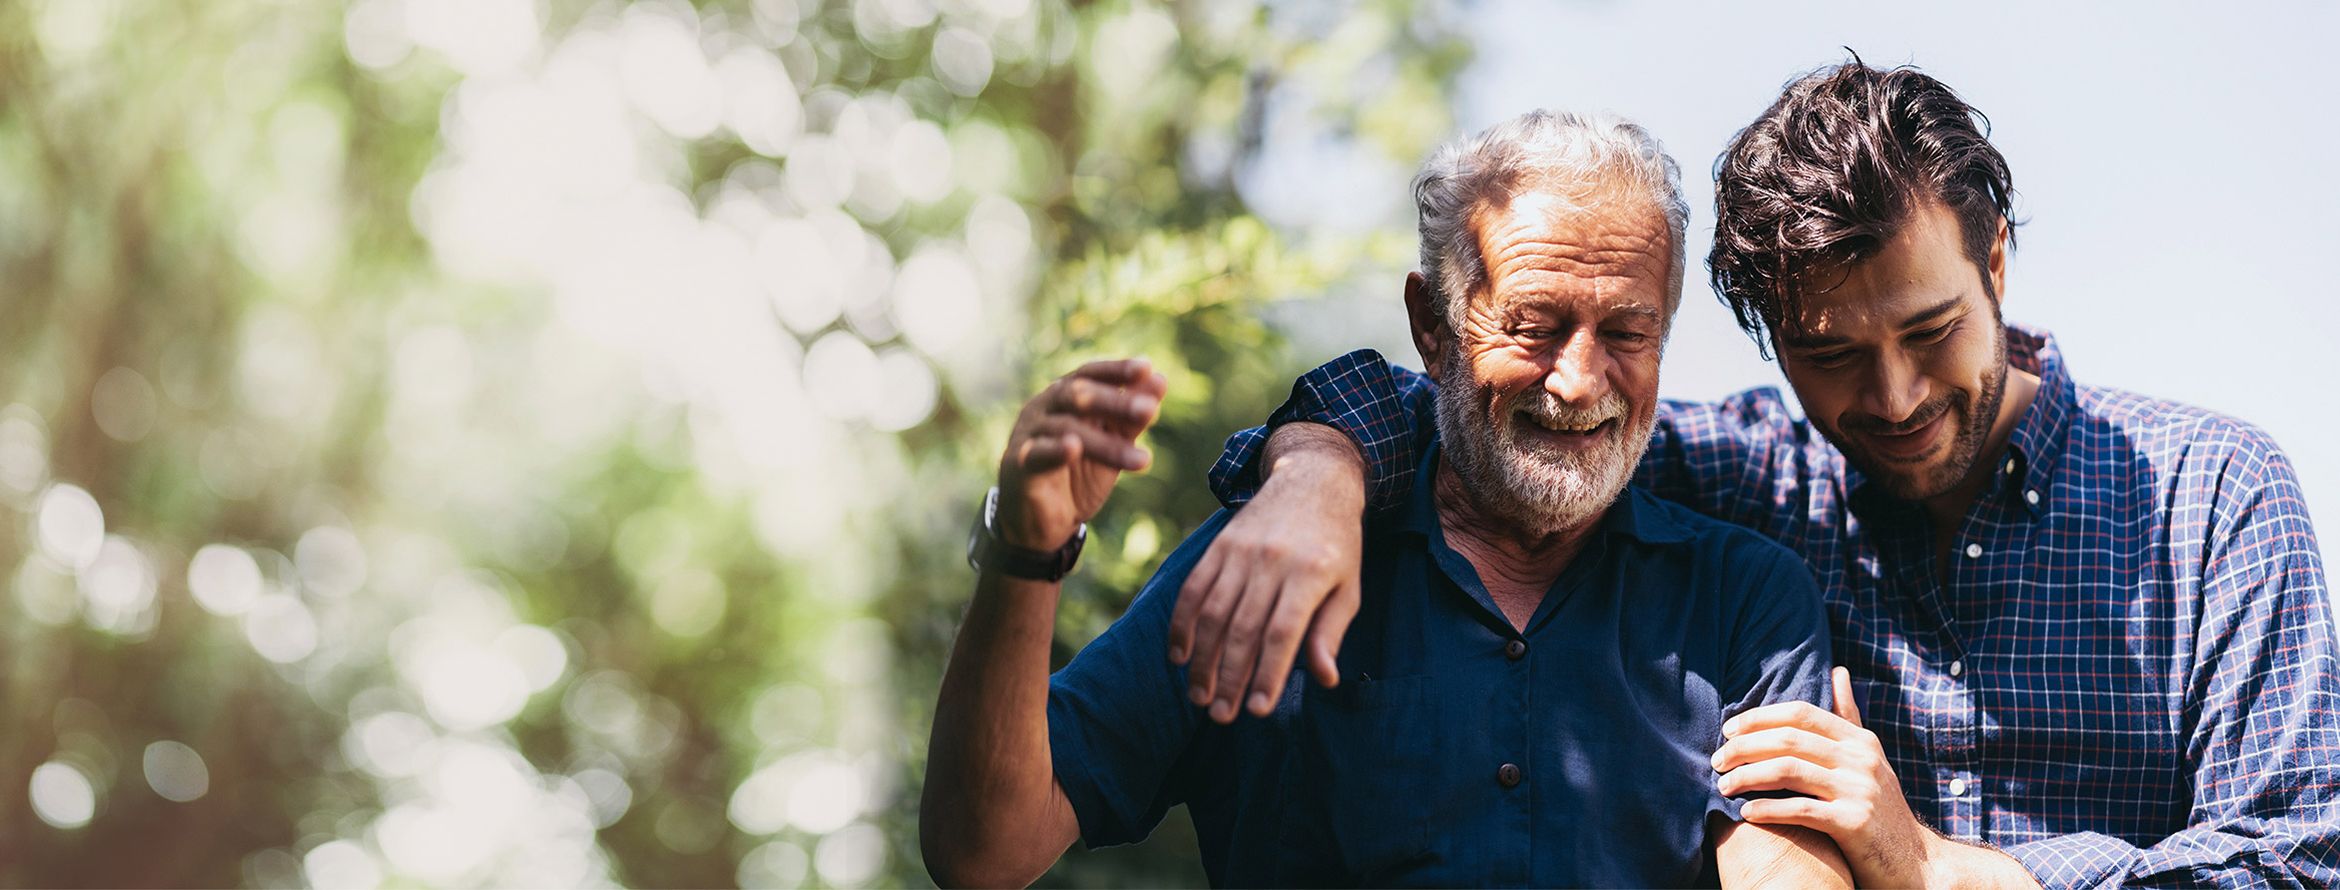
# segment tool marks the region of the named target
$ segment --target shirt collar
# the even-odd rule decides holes
[[[2067,438],[2067,432],[2077,408],[2077,392],[2053,335],[2044,329],[2006,323],[2009,366],[2035,374],[2040,380],[2040,387],[2010,435],[2005,452],[1987,458],[1995,462],[1992,488],[1987,489],[2011,500],[2013,505],[2036,518],[2044,513],[2051,490],[2048,484]],[[1856,513],[1871,514],[1889,506],[1890,497],[1867,488],[1865,475],[1848,463],[1845,469],[1846,488]]]
[[[2045,510],[2051,489],[2048,484],[2062,452],[2078,402],[2076,389],[2052,334],[2042,329],[2008,324],[2009,364],[2035,374],[2040,380],[2040,388],[2010,437],[2007,454],[1999,458],[1998,478],[2004,490],[2036,518]]]
[[[1680,543],[1692,539],[1692,532],[1640,485],[1628,484],[1600,520],[1601,535],[1622,535],[1646,544]],[[1418,465],[1410,504],[1405,515],[1403,529],[1427,536],[1444,534],[1437,510],[1435,472],[1442,454],[1442,443],[1433,441]]]

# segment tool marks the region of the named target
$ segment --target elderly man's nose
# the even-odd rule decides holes
[[[1545,378],[1545,388],[1554,396],[1572,405],[1583,405],[1600,397],[1607,384],[1608,356],[1600,349],[1596,334],[1581,330],[1562,344],[1551,368]]]

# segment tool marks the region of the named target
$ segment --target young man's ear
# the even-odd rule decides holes
[[[1405,283],[1405,301],[1409,318],[1411,336],[1424,363],[1424,368],[1434,373],[1439,364],[1443,345],[1448,341],[1447,320],[1439,295],[1430,288],[1422,274],[1417,271],[1408,273]]]
[[[1991,293],[2002,308],[2006,292],[2006,277],[2009,247],[2009,225],[2003,216],[1999,221],[1991,250],[1988,257],[1988,266],[1984,271],[1988,279]]]

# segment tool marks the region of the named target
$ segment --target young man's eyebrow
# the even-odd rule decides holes
[[[1954,296],[1906,318],[1900,323],[1899,329],[1906,330],[1926,324],[1955,309],[1962,301],[1962,297]]]
[[[1846,345],[1852,342],[1851,338],[1835,335],[1805,333],[1784,335],[1781,340],[1789,349],[1810,350]],[[1953,296],[1906,317],[1896,327],[1902,331],[1923,325],[1955,310],[1962,303],[1962,296]]]

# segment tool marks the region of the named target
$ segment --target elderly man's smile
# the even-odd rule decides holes
[[[1567,420],[1542,417],[1531,411],[1522,410],[1515,413],[1514,427],[1522,441],[1565,450],[1591,450],[1604,444],[1615,434],[1617,423],[1616,418]]]

